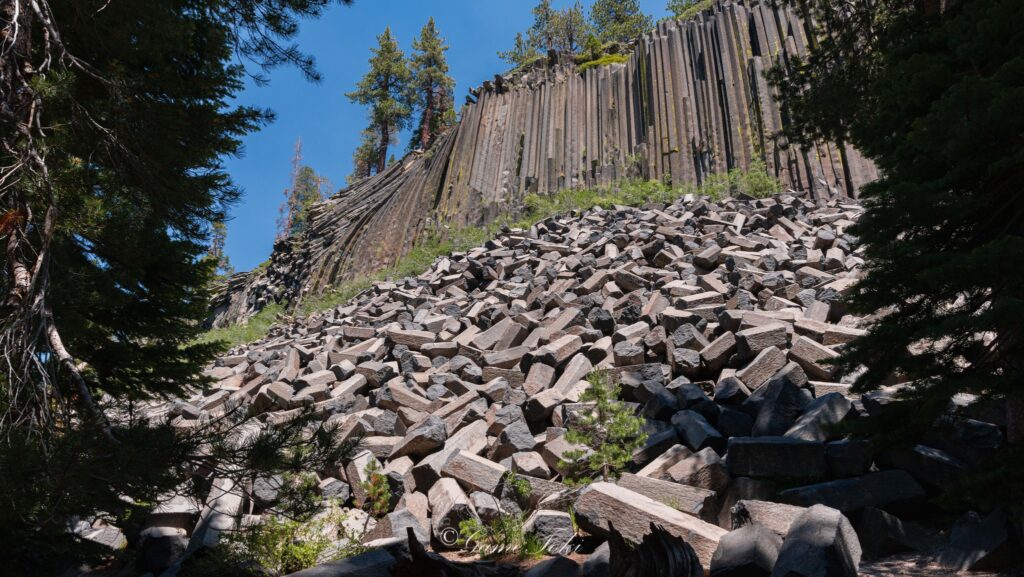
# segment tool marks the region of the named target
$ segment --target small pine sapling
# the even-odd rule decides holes
[[[626,467],[634,452],[646,442],[647,435],[642,429],[644,420],[636,415],[631,407],[619,399],[620,389],[607,372],[597,370],[588,376],[589,387],[580,397],[580,403],[593,403],[593,408],[589,413],[582,415],[566,434],[567,441],[583,448],[566,451],[563,465],[570,471],[566,476],[566,483],[581,485],[597,480],[608,480],[616,478],[619,472]]]
[[[380,518],[388,514],[390,510],[391,490],[387,478],[381,471],[380,466],[373,459],[365,466],[366,480],[362,482],[362,486],[367,496],[363,507],[375,518]]]

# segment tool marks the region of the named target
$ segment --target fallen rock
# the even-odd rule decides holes
[[[826,474],[825,447],[821,442],[807,441],[786,437],[741,437],[729,439],[727,458],[729,472],[733,475],[766,478],[814,480],[824,478]]]
[[[711,561],[710,568],[710,577],[769,577],[776,562],[783,540],[780,536],[761,525],[753,523],[732,531],[722,537]]]
[[[637,543],[650,531],[651,523],[663,527],[668,533],[680,537],[694,548],[703,566],[708,566],[721,536],[727,532],[716,526],[681,512],[662,503],[628,489],[604,482],[598,482],[587,487],[576,500],[574,506],[577,521],[584,530],[599,535],[608,535],[609,521],[629,541]]]
[[[1005,511],[998,510],[983,518],[975,512],[969,512],[954,525],[947,545],[939,556],[941,566],[958,571],[999,571],[1008,568],[1022,558],[1018,542],[1010,525],[1008,516]]]
[[[821,505],[814,505],[794,520],[780,550],[771,577],[857,577],[861,556],[861,549],[856,533],[848,520],[840,511]]]
[[[857,477],[826,482],[784,490],[779,495],[780,500],[792,504],[809,507],[816,504],[821,504],[845,512],[850,512],[867,507],[885,508],[896,507],[910,507],[925,497],[925,491],[909,474],[901,470],[887,470]]]
[[[575,535],[574,528],[571,516],[566,512],[542,509],[533,512],[523,525],[523,532],[535,534],[544,545],[544,549],[550,554],[559,555],[569,553],[568,548]]]
[[[806,508],[782,503],[749,499],[745,499],[737,502],[731,509],[731,526],[733,530],[752,524],[758,524],[770,530],[779,536],[784,537],[788,532],[794,520],[805,512]]]

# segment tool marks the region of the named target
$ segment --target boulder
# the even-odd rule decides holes
[[[577,577],[581,568],[577,562],[569,558],[561,556],[556,556],[544,560],[536,564],[523,575],[523,577]]]
[[[840,511],[821,505],[816,505],[806,510],[794,520],[784,540],[772,573],[771,577],[856,577],[861,559],[861,549],[856,533],[848,520]]]
[[[710,577],[769,577],[776,562],[783,540],[780,536],[761,525],[753,523],[732,531],[722,537],[711,561],[710,568]]]
[[[731,527],[735,529],[754,523],[761,525],[782,537],[787,534],[794,520],[804,512],[807,508],[798,506],[753,499],[744,499],[737,502],[730,510],[731,520]]]
[[[420,459],[441,448],[447,439],[447,431],[441,418],[433,415],[429,415],[424,420],[409,430],[406,435],[391,451],[390,458],[392,459],[408,455],[416,459]]]
[[[596,535],[607,535],[610,521],[625,539],[637,543],[649,532],[652,523],[662,527],[671,534],[681,538],[694,548],[703,566],[708,566],[720,539],[727,531],[716,526],[681,512],[660,502],[625,488],[604,482],[598,482],[587,487],[576,500],[574,506],[577,521],[584,530]]]
[[[725,453],[726,440],[724,436],[708,422],[706,418],[696,411],[684,410],[676,413],[672,418],[672,423],[678,433],[679,437],[691,450],[698,451],[710,447],[720,454]]]
[[[806,441],[787,437],[735,437],[729,440],[727,458],[729,473],[736,476],[798,480],[810,480],[823,479],[826,474],[825,447],[821,442]]]
[[[954,525],[947,545],[939,557],[940,564],[947,568],[958,571],[998,571],[1008,568],[1021,559],[1020,545],[1011,526],[1008,514],[1002,510],[998,510],[983,518],[975,512],[969,512]]]
[[[867,507],[883,508],[898,507],[906,508],[915,505],[925,497],[925,491],[907,472],[900,470],[887,470],[857,477],[826,482],[783,490],[779,496],[780,500],[792,504],[808,507],[819,503],[847,513]]]
[[[451,548],[457,545],[459,538],[459,526],[462,521],[472,519],[479,519],[470,499],[454,479],[442,478],[431,487],[428,497],[431,513],[431,529],[434,540],[443,548]]]
[[[616,482],[617,485],[636,492],[661,502],[678,510],[712,523],[717,503],[716,493],[710,490],[678,483],[634,475],[630,473],[623,473]]]
[[[741,406],[754,417],[753,436],[777,436],[785,434],[812,401],[812,394],[801,387],[786,373],[774,377],[755,391],[751,395]]]
[[[811,441],[826,441],[835,439],[837,435],[828,429],[841,422],[849,413],[852,408],[852,403],[845,397],[839,393],[833,392],[813,400],[809,403],[793,425],[786,431],[785,436],[793,438]]]
[[[569,546],[575,535],[574,527],[571,516],[567,512],[541,509],[533,512],[523,525],[523,531],[527,533],[533,533],[544,545],[545,550],[550,554],[569,554]]]

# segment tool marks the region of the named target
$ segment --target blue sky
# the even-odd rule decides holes
[[[366,71],[370,47],[376,45],[376,37],[389,25],[407,55],[412,41],[431,15],[449,44],[448,62],[456,84],[455,94],[457,109],[463,102],[467,90],[506,68],[495,53],[511,46],[515,33],[529,27],[534,0],[356,0],[352,6],[335,6],[319,20],[303,22],[298,41],[303,50],[314,55],[324,79],[320,84],[307,83],[295,69],[283,68],[271,72],[269,86],[249,85],[239,96],[238,103],[270,108],[277,114],[275,122],[244,139],[244,156],[225,160],[226,168],[245,193],[240,202],[231,208],[226,251],[236,271],[249,270],[271,254],[279,206],[290,177],[290,164],[296,139],[302,138],[304,162],[332,181],[334,191],[342,187],[351,167],[351,156],[366,122],[366,110],[343,97]],[[665,15],[666,0],[640,0],[645,12],[659,18]],[[394,149],[400,158],[409,136],[403,133]],[[570,0],[553,0],[555,7],[570,5]]]

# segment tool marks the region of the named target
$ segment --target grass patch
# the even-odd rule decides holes
[[[208,331],[199,339],[203,342],[221,342],[230,347],[259,340],[286,314],[299,318],[344,304],[380,281],[418,275],[430,267],[437,257],[464,251],[480,245],[492,238],[504,227],[527,229],[538,222],[555,215],[584,210],[599,206],[606,209],[615,206],[637,206],[650,202],[668,204],[688,194],[703,195],[716,199],[743,194],[757,198],[763,198],[782,191],[781,183],[767,172],[763,162],[755,160],[748,171],[733,169],[726,173],[711,175],[699,186],[690,183],[671,186],[658,181],[629,180],[607,187],[584,189],[566,189],[551,195],[530,194],[525,197],[522,209],[515,214],[503,216],[487,226],[472,226],[446,230],[443,234],[428,235],[391,267],[340,284],[322,295],[311,296],[289,310],[279,304],[267,306],[244,324]]]
[[[251,342],[261,339],[268,333],[271,327],[280,321],[280,317],[285,314],[286,310],[282,304],[273,304],[265,307],[256,314],[249,318],[247,323],[209,330],[198,338],[198,342],[205,343],[220,342],[229,347]]]
[[[583,73],[589,69],[612,64],[616,64],[627,63],[629,56],[622,54],[608,54],[598,58],[579,65],[578,70],[579,73]]]
[[[534,533],[525,533],[524,528],[524,513],[510,513],[500,515],[489,523],[485,524],[474,518],[461,521],[459,525],[459,544],[465,548],[477,553],[483,558],[506,557],[517,557],[521,559],[536,559],[542,557],[547,551],[544,543]]]

